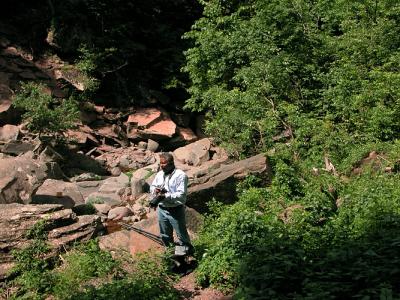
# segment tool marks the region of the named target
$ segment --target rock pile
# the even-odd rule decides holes
[[[151,102],[152,106],[116,108],[86,102],[80,106],[80,119],[75,128],[64,133],[66,144],[62,147],[53,143],[51,138],[46,141],[43,136],[39,138],[27,131],[26,124],[21,124],[21,113],[12,106],[13,96],[23,81],[34,81],[42,83],[47,87],[46,92],[57,98],[65,98],[73,91],[85,91],[87,78],[72,66],[68,66],[56,56],[36,58],[13,44],[4,37],[0,37],[0,224],[4,229],[0,234],[0,267],[12,265],[11,249],[20,249],[30,243],[25,237],[25,232],[40,220],[47,220],[50,224],[49,242],[56,249],[64,248],[74,241],[91,238],[110,222],[122,221],[136,224],[143,229],[158,234],[154,212],[150,212],[147,206],[149,187],[158,169],[158,151],[172,151],[177,166],[189,175],[188,216],[189,231],[193,236],[202,220],[199,212],[206,212],[206,203],[214,197],[230,203],[235,199],[235,181],[249,174],[264,173],[269,169],[266,158],[261,155],[239,162],[230,161],[223,149],[215,146],[212,140],[204,137],[199,129],[200,125],[195,126],[196,134],[188,124],[198,124],[201,120],[190,120],[190,115],[178,111],[168,112],[162,107],[163,100]],[[103,247],[112,249],[115,245],[121,245],[131,252],[143,250],[138,237],[127,233],[120,232],[103,239]]]

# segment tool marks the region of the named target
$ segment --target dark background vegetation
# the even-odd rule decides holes
[[[18,43],[37,57],[44,54],[56,54],[64,60],[70,63],[80,62],[81,69],[100,81],[96,101],[100,104],[119,106],[134,104],[147,104],[149,98],[163,95],[172,99],[174,106],[182,107],[187,95],[183,87],[187,82],[179,71],[184,61],[183,50],[189,46],[181,37],[201,13],[200,5],[195,0],[185,1],[178,0],[170,1],[151,0],[147,1],[110,1],[74,0],[61,1],[4,1],[0,17],[4,24],[13,25],[18,31]]]

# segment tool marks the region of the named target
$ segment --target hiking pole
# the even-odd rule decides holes
[[[160,236],[154,234],[141,229],[128,224],[123,222],[120,222],[121,227],[127,230],[135,231],[136,232],[142,235],[159,244],[163,246],[164,245],[162,241]]]

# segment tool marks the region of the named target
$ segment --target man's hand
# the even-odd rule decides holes
[[[149,204],[150,208],[156,209],[159,203],[160,202],[165,198],[164,194],[158,193],[149,201]]]
[[[157,195],[160,194],[162,195],[166,193],[167,192],[165,188],[155,188],[155,192]]]

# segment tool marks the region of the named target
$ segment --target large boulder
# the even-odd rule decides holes
[[[19,157],[8,157],[0,159],[0,203],[30,203],[32,194],[42,185],[45,180],[49,178],[56,179],[63,179],[65,176],[56,162],[44,162],[33,159],[29,152],[24,155]]]
[[[166,112],[159,110],[155,108],[143,108],[138,110],[133,114],[130,115],[126,123],[127,131],[127,135],[129,139],[137,140],[152,139],[156,141],[166,140],[174,136],[176,132],[177,128],[176,124],[174,123]]]
[[[155,108],[143,108],[139,109],[134,113],[130,115],[129,116],[127,121],[128,129],[133,128],[144,129],[149,127],[154,124],[158,121],[162,119],[162,112],[159,110]]]
[[[7,124],[1,127],[0,128],[0,141],[7,142],[8,142],[12,140],[17,140],[19,134],[19,130],[18,126],[14,125]]]
[[[38,189],[32,197],[32,203],[39,204],[62,204],[66,208],[71,208],[77,205],[84,204],[85,202],[83,197],[76,183],[72,183],[59,180],[47,179]]]
[[[190,165],[194,166],[198,166],[210,159],[210,149],[212,144],[210,139],[205,138],[200,140],[183,147],[176,149],[173,153],[176,159],[180,162]]]
[[[108,172],[104,165],[99,161],[80,153],[75,153],[71,152],[65,157],[65,161],[64,166],[67,169],[78,169],[82,171],[82,173],[89,172],[94,173],[100,175],[106,175],[109,173]]]
[[[108,150],[103,154],[97,157],[96,160],[100,161],[104,161],[104,164],[110,172],[113,168],[117,167],[124,172],[132,170],[136,170],[144,167],[148,165],[156,162],[156,156],[153,152],[133,146],[128,147],[122,147]]]
[[[117,253],[130,252],[132,255],[150,250],[163,251],[163,246],[151,238],[149,238],[144,235],[134,231],[120,230],[105,236],[100,237],[100,247],[105,250],[111,251]],[[131,225],[156,237],[159,236],[159,229],[157,215],[155,211],[151,211],[147,216],[147,218],[133,224]],[[194,210],[186,206],[186,222],[189,235],[193,240],[201,226],[203,219],[201,215]]]
[[[237,200],[236,187],[237,182],[242,179],[251,174],[259,174],[269,180],[271,174],[267,159],[263,154],[259,154],[250,158],[228,164],[223,164],[213,170],[210,170],[196,173],[195,177],[189,179],[188,197],[187,204],[189,206],[197,211],[202,213],[207,211],[207,202],[214,198],[215,198],[226,203],[232,203]]]

